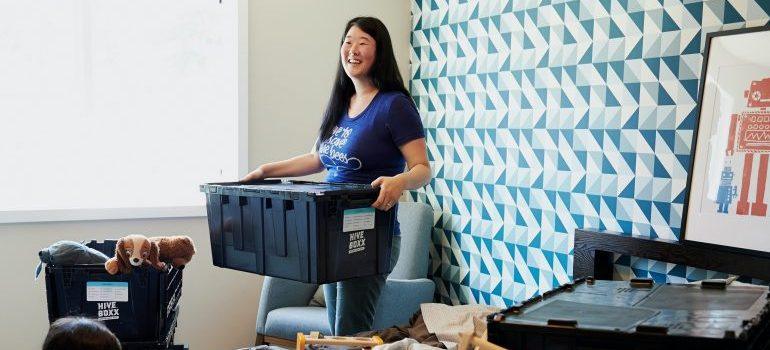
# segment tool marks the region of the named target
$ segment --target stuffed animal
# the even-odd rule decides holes
[[[169,263],[176,268],[180,268],[187,264],[192,258],[195,252],[195,248],[192,241],[189,237],[185,236],[154,237],[148,238],[142,235],[130,235],[119,239],[116,245],[115,256],[105,263],[105,268],[109,274],[126,273],[130,273],[133,267],[139,267],[144,264],[148,264],[157,269],[161,270],[166,268],[166,263]]]

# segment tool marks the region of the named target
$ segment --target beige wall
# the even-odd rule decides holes
[[[382,19],[389,28],[404,78],[408,77],[409,37],[411,22],[408,0],[260,0],[249,2],[250,90],[249,164],[252,168],[263,162],[281,159],[307,151],[311,147],[332,82],[337,57],[338,41],[346,20],[356,15],[373,15]],[[144,233],[150,235],[183,233],[192,236],[198,247],[198,254],[185,272],[183,295],[177,338],[177,343],[186,343],[194,350],[233,349],[251,344],[254,339],[254,326],[261,281],[259,276],[212,267],[205,217],[204,218],[119,220],[55,223],[0,224],[0,337],[4,349],[38,349],[47,329],[47,317],[44,279],[33,282],[32,273],[37,261],[36,251],[56,241],[64,239],[77,240],[114,238],[131,233]]]
[[[391,35],[397,60],[404,80],[408,82],[411,17],[409,0],[284,0],[280,1],[255,1],[250,3],[250,112],[250,165],[256,166],[265,162],[279,160],[307,152],[312,148],[325,106],[329,97],[339,55],[339,43],[346,21],[356,16],[368,15],[377,17],[385,23]]]

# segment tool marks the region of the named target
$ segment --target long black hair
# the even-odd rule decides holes
[[[357,17],[349,20],[341,37],[340,47],[344,41],[346,34],[354,25],[372,37],[376,43],[376,53],[374,62],[369,72],[370,76],[375,87],[382,92],[393,91],[398,91],[410,96],[401,77],[393,51],[391,39],[387,28],[379,19],[372,17]],[[350,98],[355,94],[355,88],[352,81],[345,72],[340,58],[338,57],[338,65],[332,92],[325,111],[319,133],[319,141],[317,145],[330,137],[339,120],[347,110],[349,106]]]

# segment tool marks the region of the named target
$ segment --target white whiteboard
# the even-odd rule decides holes
[[[236,180],[245,169],[246,91],[246,37],[245,2],[204,0],[163,2],[146,0],[111,1],[39,0],[37,1],[0,1],[0,206],[0,222],[12,222],[204,215],[204,198],[197,186],[204,182]]]

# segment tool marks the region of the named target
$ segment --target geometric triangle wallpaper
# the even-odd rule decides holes
[[[697,121],[697,98],[705,35],[712,31],[765,25],[769,21],[770,1],[587,0],[579,1],[472,1],[412,0],[411,76],[410,90],[424,122],[429,159],[435,175],[429,185],[411,193],[412,199],[432,204],[436,214],[430,267],[442,301],[454,304],[477,303],[504,307],[571,281],[574,229],[589,228],[679,240],[693,129]],[[682,281],[704,278],[715,273],[683,266],[617,255],[616,272],[621,278],[652,277],[658,281]]]

